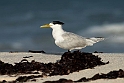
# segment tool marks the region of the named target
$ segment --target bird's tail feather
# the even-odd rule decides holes
[[[86,39],[87,43],[87,45],[91,46],[95,43],[100,42],[98,41],[102,41],[106,38],[100,37],[91,37],[93,38],[88,38]]]
[[[96,42],[102,41],[106,38],[101,37],[93,37],[89,39],[93,41]]]

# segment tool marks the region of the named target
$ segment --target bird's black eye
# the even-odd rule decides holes
[[[64,25],[63,24],[65,23],[58,21],[54,21],[51,23],[56,24]]]

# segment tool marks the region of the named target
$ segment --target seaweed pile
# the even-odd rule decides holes
[[[109,73],[105,74],[102,73],[101,76],[99,73],[94,75],[93,77],[89,78],[84,77],[76,81],[75,81],[68,79],[60,79],[56,81],[47,81],[43,83],[73,83],[82,82],[86,82],[95,80],[100,79],[113,79],[120,78],[124,78],[124,70],[120,69],[117,71],[110,71]]]
[[[93,80],[102,79],[113,79],[120,78],[124,78],[124,71],[121,69],[117,70],[119,71],[110,71],[109,73],[105,74],[103,73],[99,74],[99,73],[94,75],[92,78],[86,78],[84,77],[76,81],[77,82],[85,82]]]
[[[108,62],[106,63],[101,61],[101,58],[92,54],[93,53],[86,53],[78,51],[74,51],[73,53],[69,52],[65,52],[62,56],[60,61],[57,62],[53,65],[51,65],[51,69],[49,70],[54,70],[49,74],[52,75],[68,75],[70,73],[81,70],[89,68],[92,68],[99,65],[104,65],[110,63]]]
[[[15,65],[14,65],[0,61],[0,75],[6,75],[22,73],[26,74],[30,74],[35,73],[31,71],[39,71],[43,72],[43,74],[48,76],[59,75],[68,75],[70,73],[85,69],[90,68],[92,68],[96,66],[104,65],[110,63],[108,62],[102,62],[100,57],[96,56],[91,53],[86,53],[78,51],[74,51],[73,53],[69,52],[65,52],[62,56],[60,60],[55,63],[45,63],[37,62],[33,60],[30,63],[28,60],[24,59],[20,62],[19,63],[15,63]]]
[[[69,52],[65,52],[62,56],[60,60],[55,63],[45,63],[37,62],[33,60],[30,62],[29,62],[25,59],[24,59],[20,62],[19,63],[15,63],[15,65],[9,64],[10,63],[5,63],[1,61],[0,62],[0,74],[2,75],[9,74],[24,73],[30,73],[32,71],[36,71],[34,70],[41,71],[50,75],[50,76],[55,75],[68,75],[70,73],[81,70],[89,68],[92,68],[99,65],[104,65],[108,63],[110,62],[108,62],[106,63],[101,61],[101,58],[92,54],[93,53],[85,53],[77,51],[72,52],[74,53]]]

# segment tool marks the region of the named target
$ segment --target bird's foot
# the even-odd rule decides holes
[[[71,52],[69,49],[68,52]]]

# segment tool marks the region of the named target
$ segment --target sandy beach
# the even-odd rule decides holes
[[[124,54],[122,53],[93,53],[94,55],[98,55],[100,58],[101,56],[101,58],[103,62],[108,62],[109,60],[109,64],[104,65],[100,66],[97,66],[91,69],[86,69],[78,71],[80,72],[75,72],[71,73],[68,75],[61,75],[49,76],[40,78],[36,78],[36,81],[34,82],[33,80],[32,82],[30,81],[26,83],[40,83],[47,81],[55,81],[63,78],[68,79],[70,79],[74,81],[78,80],[83,77],[90,78],[94,76],[95,74],[99,73],[99,74],[103,73],[105,74],[111,71],[117,70],[121,69],[124,70]],[[61,58],[61,54],[56,55],[54,54],[35,53],[21,52],[13,53],[5,52],[1,52],[0,55],[0,60],[4,62],[5,63],[13,64],[14,66],[14,63],[18,63],[19,62],[26,57],[31,56],[28,58],[26,58],[29,62],[33,60],[37,61],[38,62],[48,63],[51,62],[55,62]],[[85,82],[88,83],[124,83],[124,78],[119,78],[115,79],[100,79],[92,81]],[[13,76],[5,75],[0,75],[0,81],[6,80],[7,81],[12,81],[16,79],[20,76],[28,76],[28,74],[20,74],[18,75],[11,75]],[[83,81],[82,83],[84,83]]]

